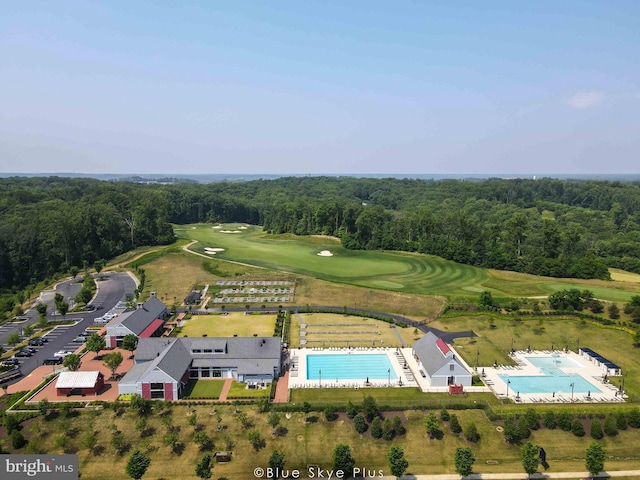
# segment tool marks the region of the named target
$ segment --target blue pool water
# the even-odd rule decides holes
[[[511,395],[514,392],[522,394],[531,393],[557,393],[570,394],[572,390],[571,384],[574,384],[573,393],[599,393],[602,391],[581,376],[574,374],[568,375],[553,375],[531,376],[522,376],[498,375],[505,383],[509,380],[509,391]]]
[[[385,354],[313,354],[306,357],[307,365],[307,380],[313,380],[324,379],[328,380],[363,379],[377,380],[384,379],[397,379],[396,374],[387,355]]]
[[[530,363],[539,368],[582,368],[583,365],[569,357],[550,356],[548,357],[525,357]]]

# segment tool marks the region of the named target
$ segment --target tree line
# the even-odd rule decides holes
[[[344,248],[398,250],[431,254],[466,264],[558,277],[609,278],[608,266],[640,273],[640,187],[633,183],[594,181],[495,179],[480,181],[357,178],[353,177],[291,177],[243,182],[155,185],[53,177],[0,179],[0,289],[19,289],[75,267],[84,267],[143,245],[168,244],[175,240],[170,223],[241,222],[262,225],[268,233],[319,234],[340,237]]]

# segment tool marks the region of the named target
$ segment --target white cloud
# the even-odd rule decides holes
[[[605,96],[603,92],[593,91],[582,91],[576,93],[570,97],[565,100],[565,103],[572,108],[581,109],[594,107],[600,105],[605,100]]]

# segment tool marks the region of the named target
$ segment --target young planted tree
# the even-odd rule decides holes
[[[469,422],[471,423],[468,423],[464,431],[464,435],[467,440],[471,442],[476,443],[480,440],[480,435],[477,428],[476,424],[473,422]]]
[[[354,426],[355,430],[359,433],[363,433],[367,430],[368,426],[365,419],[364,415],[363,415],[359,413],[353,418]]]
[[[63,361],[63,366],[67,368],[67,369],[71,371],[78,371],[81,365],[81,356],[78,354],[70,354],[65,357]]]
[[[256,451],[262,449],[260,448],[264,447],[265,441],[261,438],[260,433],[257,429],[253,429],[247,432],[247,438],[252,446]]]
[[[128,461],[126,467],[126,472],[128,476],[135,480],[139,480],[146,472],[150,464],[150,458],[144,453],[139,450],[134,451]]]
[[[590,436],[594,439],[598,440],[603,438],[604,434],[600,420],[596,418],[592,421],[590,429]]]
[[[6,341],[8,345],[13,346],[17,345],[21,342],[21,338],[19,334],[17,332],[13,332],[8,336]]]
[[[425,427],[430,440],[438,437],[441,433],[440,424],[435,414],[432,412],[428,414],[428,415],[425,421]]]
[[[47,312],[47,305],[44,303],[40,302],[36,305],[36,309],[40,317],[41,316],[45,316]]]
[[[382,421],[380,417],[376,417],[371,424],[371,436],[374,438],[378,439],[382,437],[383,433]]]
[[[333,470],[335,471],[340,470],[344,473],[346,478],[352,477],[355,464],[355,460],[351,454],[350,446],[345,444],[339,444],[335,446],[333,453]]]
[[[599,475],[604,469],[604,464],[606,456],[605,450],[600,443],[593,441],[586,450],[585,457],[585,466],[591,477],[593,478]]]
[[[275,411],[271,411],[268,418],[267,422],[272,428],[275,435],[275,431],[276,432],[281,420],[280,414],[279,413]]]
[[[458,434],[462,432],[462,428],[460,424],[456,414],[451,414],[450,417],[449,423],[449,427],[452,433]]]
[[[213,476],[211,471],[213,467],[212,458],[211,454],[205,454],[198,463],[195,468],[195,472],[197,477],[203,480],[208,480]]]
[[[522,465],[525,472],[530,476],[537,471],[539,464],[540,459],[539,457],[540,447],[536,445],[531,442],[526,442],[521,449],[521,453]]]
[[[400,477],[407,471],[409,464],[404,456],[404,452],[401,446],[392,446],[387,454],[387,458],[389,462],[390,470],[393,476]]]
[[[276,471],[282,471],[284,467],[285,461],[285,454],[276,450],[274,450],[271,455],[268,461],[268,467]]]
[[[103,361],[104,365],[111,370],[112,377],[115,377],[115,372],[121,364],[123,360],[123,356],[120,352],[116,351],[111,353],[104,356]]]
[[[475,457],[471,448],[469,447],[458,447],[455,452],[454,456],[455,468],[457,473],[463,477],[470,475],[473,471],[473,465],[475,462]]]
[[[346,407],[346,414],[349,418],[353,419],[358,413],[358,410],[351,401],[352,400],[348,400]]]
[[[132,353],[132,352],[136,350],[137,346],[138,338],[135,334],[128,334],[123,337],[122,346],[123,349],[128,351]]]
[[[364,396],[363,405],[363,412],[367,421],[371,422],[375,417],[379,415],[379,410],[377,404],[375,400],[371,395]]]
[[[85,345],[86,349],[95,353],[95,358],[97,358],[99,352],[106,348],[106,341],[104,337],[96,333],[95,333],[89,337]]]

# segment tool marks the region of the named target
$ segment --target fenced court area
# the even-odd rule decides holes
[[[276,315],[271,313],[267,314],[246,314],[243,312],[229,312],[223,315],[214,314],[206,315],[194,315],[190,319],[182,321],[176,332],[177,336],[200,337],[204,336],[213,337],[231,337],[235,335],[240,337],[247,336],[273,336],[276,319]]]
[[[400,347],[410,345],[415,341],[416,336],[413,328],[404,328],[382,321],[360,316],[325,313],[299,313],[291,315],[291,346],[328,348],[332,347]]]

